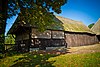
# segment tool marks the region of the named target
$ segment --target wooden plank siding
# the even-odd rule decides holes
[[[74,33],[65,33],[65,40],[67,44],[68,47],[72,47],[79,46],[88,45],[98,43],[98,39],[97,39],[96,35],[85,34],[83,33],[84,34],[76,33],[78,34]]]
[[[30,48],[37,48],[42,49],[46,49],[46,47],[54,47],[65,46],[64,33],[64,31],[54,30],[47,30],[43,32],[39,32],[37,29],[31,28],[32,29],[20,30],[22,31],[17,34],[16,35],[16,40],[15,38],[16,42],[16,47],[17,45],[16,50],[19,51],[24,52],[28,52]]]
[[[64,36],[64,31],[51,30],[47,30],[44,32],[39,32],[36,28],[35,30],[33,27],[32,32],[31,38],[32,36],[31,43],[32,41],[31,47],[38,48],[39,47],[41,49],[46,49],[46,47],[51,47],[64,46],[65,45]]]
[[[30,48],[38,48],[44,50],[47,48],[45,47],[58,47],[62,46],[71,47],[79,46],[88,45],[96,43],[98,43],[98,39],[96,35],[94,34],[83,33],[75,32],[67,32],[69,31],[65,32],[67,31],[55,30],[47,30],[43,32],[39,32],[37,29],[34,28],[23,30],[20,30],[22,31],[17,34],[16,35],[16,43],[17,49],[16,47],[17,51],[26,52],[28,52]]]
[[[30,35],[30,29],[29,28],[25,28],[21,27],[18,32],[16,32],[15,36],[16,34],[15,43],[16,49],[14,50],[17,50],[19,52],[29,52],[30,40],[29,33]]]
[[[98,40],[100,41],[100,35],[97,35]]]

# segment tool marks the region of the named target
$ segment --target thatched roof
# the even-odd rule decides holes
[[[66,18],[64,18],[60,16],[56,16],[56,18],[57,18],[63,23],[63,27],[65,31],[78,32],[83,32],[92,33],[88,27],[84,25],[81,21],[77,21]]]
[[[55,21],[58,22],[56,25],[53,26],[51,25],[51,27],[49,27],[50,29],[54,29],[54,30],[63,30],[63,31],[69,31],[69,32],[82,32],[82,33],[90,33],[93,34],[93,32],[90,31],[90,29],[81,22],[79,21],[71,20],[72,19],[65,18],[60,16],[55,16],[55,18],[54,18]],[[9,31],[8,33],[13,33],[13,31],[15,31],[16,28],[17,28],[18,25],[17,24],[20,24],[15,22],[12,27]],[[22,26],[24,26],[23,24]],[[26,26],[26,23],[25,23]],[[59,24],[59,23],[61,23]],[[32,26],[32,25],[31,26]]]
[[[100,17],[98,20],[91,29],[96,35],[100,35]]]

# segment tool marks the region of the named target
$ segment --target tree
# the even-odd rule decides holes
[[[39,29],[43,31],[44,30],[52,24],[53,24],[53,21],[52,20],[54,16],[53,13],[56,12],[57,14],[61,13],[61,6],[62,6],[68,1],[66,0],[0,0],[1,5],[2,3],[1,11],[2,9],[1,14],[3,19],[4,17],[4,23],[3,21],[1,22],[3,27],[2,28],[2,32],[3,30],[2,34],[4,35],[6,24],[6,19],[8,18],[12,18],[10,17],[17,15],[18,13],[19,17],[19,21],[21,22],[32,23],[32,24],[37,26]],[[51,10],[54,12],[49,11]],[[4,42],[4,38],[3,41],[1,42]],[[6,15],[3,15],[4,14]]]
[[[93,27],[94,23],[91,24],[87,26],[90,28],[91,29]]]
[[[52,20],[54,16],[53,13],[54,12],[55,12],[59,14],[60,12],[61,14],[61,6],[65,4],[67,1],[68,0],[9,0],[8,5],[8,17],[10,17],[14,15],[19,14],[19,21],[22,22],[31,23],[36,26],[41,30],[42,30],[46,29],[44,28],[51,25],[52,23],[53,25],[53,21]],[[53,11],[52,13],[51,11],[50,13],[50,9],[54,10]]]
[[[5,30],[7,17],[7,6],[8,0],[0,0],[0,54],[2,52],[3,53],[5,48],[4,47],[5,34]]]

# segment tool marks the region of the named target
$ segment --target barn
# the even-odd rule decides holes
[[[48,48],[49,47],[62,47],[60,46],[71,47],[80,46],[94,44],[94,43],[98,43],[98,38],[97,38],[95,33],[94,33],[86,26],[81,22],[79,21],[77,21],[70,19],[59,16],[55,16],[53,20],[57,22],[58,25],[51,26],[51,28],[47,28],[44,32],[39,32],[36,26],[35,28],[33,25],[21,22],[19,23],[20,22],[16,20],[16,21],[11,28],[8,33],[9,34],[16,35],[15,41],[16,45],[16,50],[18,51],[22,51],[26,52],[30,51],[31,48],[38,48],[42,50],[44,50]]]
[[[100,41],[100,17],[91,29],[91,31],[92,31],[96,34],[99,41]]]

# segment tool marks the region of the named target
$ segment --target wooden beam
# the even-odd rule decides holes
[[[30,51],[30,47],[32,42],[31,41],[32,37],[31,39],[32,32],[32,28],[30,26],[29,28],[29,40],[28,51]]]

